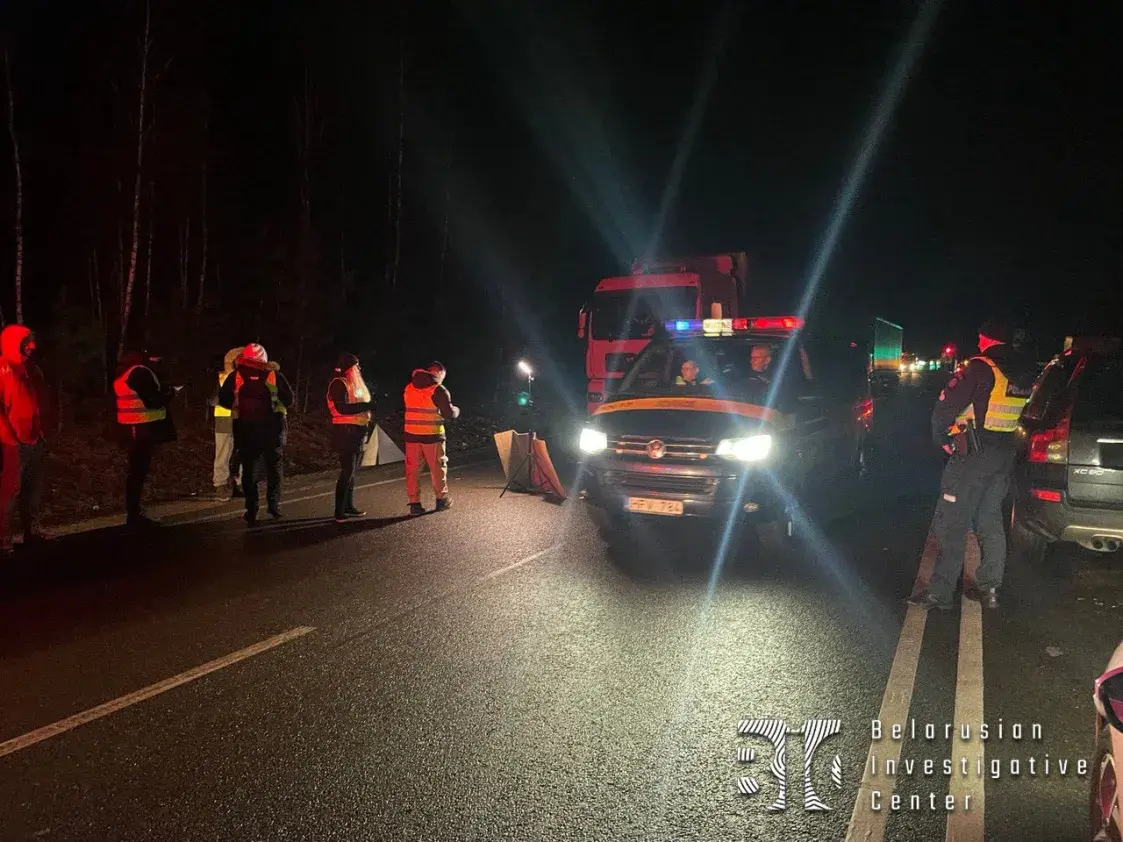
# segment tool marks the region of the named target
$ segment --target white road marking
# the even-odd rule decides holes
[[[982,629],[982,608],[981,603],[962,597],[954,723],[971,723],[971,739],[966,742],[954,740],[955,751],[951,758],[955,772],[949,783],[949,794],[955,797],[956,810],[947,815],[945,842],[983,842],[985,825],[985,778],[970,772],[965,777],[959,767],[960,758],[967,757],[971,762],[976,756],[985,763],[985,744],[979,738],[978,723],[984,722],[984,687]],[[979,545],[973,533],[967,539],[964,568],[964,580],[973,582],[980,557]],[[969,809],[962,809],[965,803],[971,804]]]
[[[179,674],[51,724],[0,743],[0,757],[14,753],[48,739],[136,704],[278,646],[313,631],[314,627],[300,626],[287,631]]]
[[[243,508],[230,511],[225,511],[182,520],[176,520],[172,525],[182,525],[228,519],[240,516],[244,512]],[[292,498],[282,498],[282,504],[292,504],[334,495],[334,486],[327,490]],[[405,475],[355,486],[356,491],[405,481]],[[450,473],[454,470],[472,467],[492,462],[491,458],[472,462],[468,462],[454,466],[449,466]]]
[[[879,769],[884,770],[886,761],[899,761],[902,742],[885,738],[877,743],[871,743],[846,838],[848,842],[883,842],[889,812],[888,803],[895,787],[896,779],[875,778],[871,773],[871,764],[876,756]],[[910,605],[907,610],[878,717],[885,728],[891,728],[893,724],[907,722],[928,612],[920,607]],[[938,547],[936,541],[929,535],[918,567],[913,592],[919,592],[930,580]],[[870,807],[873,790],[881,791],[881,810],[875,811]]]

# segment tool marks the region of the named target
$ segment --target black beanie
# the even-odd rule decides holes
[[[342,374],[345,373],[352,367],[359,364],[358,357],[350,353],[344,352],[338,356],[336,366],[336,371]]]

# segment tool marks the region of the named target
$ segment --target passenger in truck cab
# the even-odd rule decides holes
[[[759,344],[752,347],[750,357],[751,372],[748,378],[749,383],[758,383],[767,386],[771,380],[772,349],[770,345]]]
[[[693,360],[688,359],[683,362],[681,366],[681,373],[676,379],[676,385],[685,386],[712,385],[713,381],[709,377],[704,377],[699,381],[699,365]]]

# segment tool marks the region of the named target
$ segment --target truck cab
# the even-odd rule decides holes
[[[750,518],[779,525],[783,534],[792,536],[798,519],[792,507],[808,495],[863,472],[866,439],[872,415],[864,349],[858,343],[826,336],[802,335],[803,320],[793,316],[669,321],[659,336],[644,349],[611,397],[594,411],[581,435],[580,446],[585,459],[586,499],[598,511],[611,517],[650,516],[722,520]]]
[[[733,318],[737,316],[746,276],[746,257],[744,253],[713,256],[634,261],[629,275],[609,277],[599,282],[590,301],[580,310],[578,335],[585,343],[585,363],[587,383],[587,411],[592,412],[604,402],[612,381],[620,379],[667,320],[699,320],[705,318]]]

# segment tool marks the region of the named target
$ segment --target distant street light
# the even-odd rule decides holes
[[[529,377],[533,378],[533,370],[531,366],[524,360],[520,360],[518,363],[518,369],[524,374]]]

